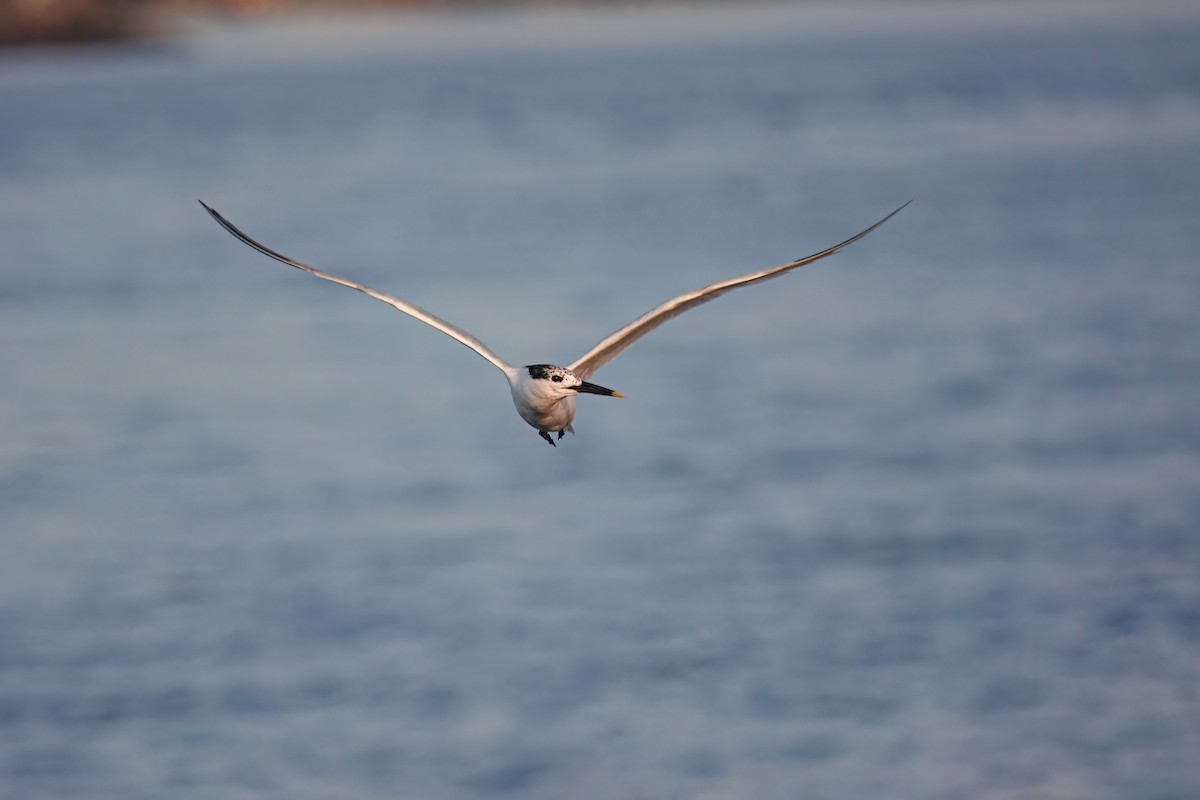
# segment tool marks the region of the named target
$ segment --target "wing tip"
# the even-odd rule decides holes
[[[915,198],[913,198],[906,201],[884,217],[870,229],[872,230],[886,222],[908,206],[913,203]]]
[[[202,200],[198,199],[197,201],[213,219],[224,225],[225,223],[224,219],[217,211]]]

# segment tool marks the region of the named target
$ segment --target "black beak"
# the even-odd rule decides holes
[[[587,382],[583,382],[572,388],[579,393],[588,393],[621,398],[623,395],[610,389]]]

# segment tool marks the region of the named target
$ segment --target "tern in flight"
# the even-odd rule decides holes
[[[574,433],[572,423],[575,413],[575,396],[584,393],[621,398],[622,394],[587,381],[597,369],[610,361],[636,341],[671,318],[737,288],[773,278],[831,255],[866,236],[907,206],[907,202],[871,226],[840,243],[819,252],[781,265],[711,284],[668,300],[611,334],[567,367],[545,364],[516,367],[503,360],[473,335],[404,300],[294,260],[270,249],[249,237],[201,200],[204,209],[226,230],[245,244],[271,258],[325,280],[357,290],[429,325],[470,348],[504,373],[518,414],[550,444],[556,446],[552,433],[561,440],[567,430]]]

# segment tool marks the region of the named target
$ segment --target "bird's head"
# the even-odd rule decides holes
[[[545,364],[525,366],[528,377],[528,385],[540,394],[557,399],[574,396],[581,393],[587,393],[615,397],[624,397],[619,393],[601,386],[584,381],[568,368]]]

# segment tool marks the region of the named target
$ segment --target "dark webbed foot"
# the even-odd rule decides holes
[[[547,431],[539,430],[539,435],[546,441],[553,446],[556,447],[556,444],[554,440]],[[560,433],[560,439],[561,437],[561,431]]]
[[[562,440],[565,435],[566,430],[565,428],[558,431],[558,435],[557,436],[558,440]]]

